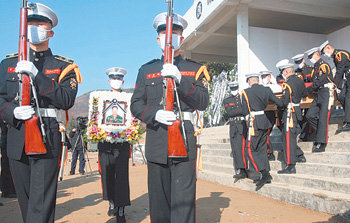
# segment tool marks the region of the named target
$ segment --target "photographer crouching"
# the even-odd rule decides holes
[[[77,120],[77,128],[73,128],[69,135],[70,139],[70,143],[72,146],[72,159],[71,166],[70,175],[74,175],[75,173],[76,165],[78,157],[79,157],[79,173],[82,175],[86,174],[85,173],[85,164],[84,149],[86,149],[86,143],[83,139],[83,133],[86,128],[87,128],[87,124],[88,120],[87,117],[78,117]]]

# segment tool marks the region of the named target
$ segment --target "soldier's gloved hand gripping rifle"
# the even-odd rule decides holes
[[[163,92],[163,99],[162,101],[166,111],[174,111],[174,92],[176,98],[178,109],[178,113],[180,118],[173,122],[174,125],[168,126],[168,157],[175,158],[187,157],[187,152],[185,144],[186,140],[186,137],[180,103],[176,87],[172,78],[165,78],[164,85],[166,89]],[[165,39],[164,60],[164,64],[173,64],[173,50],[172,41],[173,19],[173,0],[165,0],[168,4],[168,11],[166,19],[166,35]],[[180,123],[182,128],[183,133],[181,136],[180,127]]]
[[[45,154],[47,153],[45,145],[45,132],[43,123],[38,110],[36,111],[39,116],[33,115],[31,119],[25,121],[25,153],[28,155]],[[18,61],[28,60],[28,48],[27,29],[28,31],[27,23],[28,9],[27,4],[27,0],[22,0],[22,4],[20,12],[20,29],[19,42]],[[25,106],[30,105],[31,89],[32,88],[33,97],[34,97],[37,108],[39,106],[33,81],[29,75],[24,73],[19,73],[19,102],[20,106]],[[39,117],[40,121],[41,132],[40,132],[38,124]]]

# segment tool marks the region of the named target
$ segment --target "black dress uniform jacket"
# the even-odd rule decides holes
[[[234,160],[234,165],[235,169],[246,169],[247,167],[245,153],[244,154],[245,146],[245,136],[247,132],[247,126],[245,120],[235,119],[236,118],[243,118],[243,110],[240,95],[231,96],[223,100],[223,104],[225,108],[227,115],[230,119],[230,140],[231,148]]]
[[[347,78],[350,74],[350,55],[348,51],[336,49],[333,54],[332,57],[333,55],[334,62],[336,66],[336,71],[335,78],[334,78],[338,87],[341,87],[341,82],[343,79],[344,74],[345,74]]]
[[[245,89],[246,94],[247,94],[251,111],[264,111],[268,105],[269,101],[274,102],[278,107],[282,107],[283,105],[280,99],[275,96],[272,91],[269,87],[265,87],[259,84],[254,84],[249,88]],[[271,123],[268,119],[265,114],[263,115],[258,115],[255,117],[254,124],[255,129],[257,129],[266,130],[272,127]],[[245,96],[244,98],[243,96],[242,101],[244,112],[245,115],[249,114],[248,105],[248,101],[247,103]]]
[[[136,83],[135,90],[131,100],[131,112],[138,118],[147,124],[146,135],[146,157],[148,161],[162,164],[166,164],[168,159],[168,154],[167,147],[168,143],[167,126],[156,121],[155,120],[156,111],[163,109],[161,102],[163,94],[163,78],[160,72],[164,63],[162,59],[153,60],[145,64],[140,68]],[[192,112],[196,110],[203,110],[207,107],[209,99],[208,91],[202,80],[203,76],[201,76],[196,82],[195,75],[201,66],[202,65],[193,61],[184,59],[180,56],[174,58],[174,63],[178,68],[182,75],[181,82],[177,87],[181,108],[183,112]],[[194,136],[194,130],[190,121],[186,121],[184,122],[188,144],[188,159],[192,160],[196,159],[196,144]]]
[[[69,72],[63,80],[58,84],[58,79],[61,73],[71,62],[59,56],[54,56],[50,49],[42,52],[35,52],[30,49],[30,59],[39,71],[33,82],[36,86],[39,103],[40,108],[54,108],[67,110],[73,106],[77,92],[77,84],[76,75],[74,71]],[[17,73],[15,72],[15,68],[18,61],[17,56],[13,56],[2,61],[0,67],[0,103],[1,119],[9,124],[7,144],[8,157],[16,160],[20,160],[24,148],[25,132],[24,122],[19,120],[15,119],[13,112],[15,107],[19,106],[18,101],[18,90],[19,86]],[[39,157],[56,157],[60,154],[61,142],[58,123],[55,118],[43,118],[47,137],[46,144],[47,154]]]

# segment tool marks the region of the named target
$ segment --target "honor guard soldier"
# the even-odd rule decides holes
[[[333,81],[331,70],[330,66],[320,57],[319,47],[315,47],[305,52],[310,60],[314,64],[314,68],[311,76],[313,84],[307,88],[308,93],[315,93],[316,95],[306,115],[306,117],[313,130],[316,131],[316,137],[312,151],[313,152],[324,152],[328,141],[328,127],[330,115],[331,108],[335,101],[334,96],[334,90],[336,86]]]
[[[263,86],[268,87],[272,90],[273,93],[281,93],[282,91],[282,87],[276,83],[276,80],[272,78],[272,72],[270,71],[261,71],[260,73]],[[276,121],[276,116],[278,115],[278,111],[265,111],[265,113],[267,117],[271,123],[272,127],[268,129],[267,142],[267,147],[268,159],[269,161],[273,161],[276,159],[273,153],[273,149],[270,146],[270,141],[269,137],[274,126]]]
[[[117,223],[122,223],[126,222],[124,211],[125,207],[130,205],[129,171],[129,158],[130,144],[126,142],[111,143],[109,142],[98,143],[99,156],[98,154],[99,161],[99,165],[101,172],[103,196],[103,200],[109,200],[109,209],[107,213],[110,216],[117,216]],[[123,79],[127,72],[124,68],[113,67],[106,70],[106,73],[109,78],[108,83],[110,84],[112,92],[122,92]]]
[[[193,119],[193,113],[196,109],[201,110],[205,110],[209,102],[209,98],[206,81],[210,79],[206,67],[198,63],[182,58],[179,49],[184,39],[182,35],[183,31],[187,26],[187,21],[179,15],[174,13],[173,20],[173,31],[172,42],[174,49],[174,64],[164,64],[164,58],[166,22],[166,13],[161,13],[155,17],[153,25],[158,34],[157,40],[163,52],[162,60],[156,59],[145,64],[140,68],[137,79],[134,93],[131,100],[131,112],[139,119],[147,124],[146,135],[146,144],[145,146],[148,170],[148,188],[150,211],[150,216],[153,223],[191,223],[195,222],[196,164],[196,140],[194,136]],[[177,86],[177,90],[180,104],[183,114],[184,126],[187,142],[187,157],[183,158],[168,158],[168,126],[171,126],[176,119],[176,114],[172,111],[166,111],[161,103],[163,94],[163,77],[172,77]]]
[[[280,85],[284,83],[285,81],[284,77],[281,72],[281,69],[280,72],[276,77],[276,80],[277,84],[281,84]],[[287,62],[285,60],[289,61],[288,62],[290,61],[286,59],[279,61],[276,65],[276,67],[279,67],[279,64],[283,64]]]
[[[269,101],[274,102],[279,108],[283,105],[281,100],[275,96],[270,88],[263,86],[259,84],[259,74],[249,74],[245,76],[250,87],[242,91],[242,103],[245,115],[249,115],[248,126],[248,130],[246,142],[247,144],[248,156],[253,165],[256,172],[260,172],[261,176],[256,185],[256,190],[258,190],[262,187],[267,183],[271,182],[272,178],[269,172],[270,168],[269,162],[267,156],[267,140],[268,130],[272,127],[271,123],[266,116],[264,111],[268,105]]]
[[[296,75],[302,79],[306,83],[312,82],[311,78],[311,74],[313,69],[313,66],[307,65],[305,62],[305,54],[299,54],[291,58],[294,62]],[[308,122],[306,118],[306,114],[308,110],[309,109],[302,109],[302,113],[303,119],[300,124],[302,131],[299,137],[301,141],[305,141],[310,140],[313,135],[312,129]],[[302,162],[305,160],[301,160]]]
[[[0,77],[0,101],[1,119],[8,124],[7,145],[7,150],[10,163],[10,167],[14,182],[22,215],[23,221],[27,223],[43,223],[54,222],[58,174],[59,156],[62,150],[61,135],[57,118],[57,109],[67,110],[73,106],[81,78],[78,66],[71,60],[61,56],[54,56],[49,47],[49,41],[54,35],[53,29],[58,23],[58,19],[55,13],[48,7],[39,3],[30,3],[28,13],[28,32],[30,47],[28,61],[24,60],[18,62],[17,55],[9,56],[1,62]],[[25,151],[25,120],[31,119],[34,113],[42,117],[46,138],[45,142],[46,154],[36,155],[28,155]],[[39,109],[34,109],[35,96],[31,95],[31,105],[25,106],[19,106],[19,84],[18,73],[29,75],[33,81],[37,95]]]
[[[336,49],[330,44],[328,40],[320,46],[321,53],[328,57],[332,57],[336,67],[336,73],[334,78],[336,83],[338,87],[341,91],[339,96],[339,100],[341,101],[344,108],[345,116],[345,124],[341,128],[337,130],[337,134],[343,131],[350,131],[350,74],[350,54],[347,50]]]
[[[305,54],[298,54],[291,58],[294,62],[295,66],[295,71],[297,76],[303,80],[305,82],[311,82],[311,73],[313,69],[313,66],[307,65],[305,62]]]
[[[247,131],[247,127],[243,113],[242,107],[241,98],[239,94],[239,87],[238,82],[230,82],[229,85],[231,96],[223,100],[223,104],[228,117],[230,122],[230,141],[234,162],[233,162],[236,173],[233,177],[237,180],[247,178],[248,176],[246,169],[247,169],[247,164],[245,150],[245,139]]]
[[[300,102],[302,98],[307,96],[307,91],[303,80],[296,75],[294,71],[294,64],[288,62],[284,64],[278,64],[280,65],[279,69],[282,70],[282,75],[285,77],[286,81],[282,86],[283,88],[283,94],[281,99],[283,103],[284,107],[283,118],[283,128],[282,132],[283,138],[283,146],[284,160],[286,164],[286,168],[277,172],[280,174],[289,174],[296,173],[295,165],[298,157],[297,152],[298,148],[296,139],[297,135],[297,131],[298,123],[302,120],[302,116],[300,106]],[[303,153],[298,155],[304,157]],[[286,62],[289,60],[285,60]]]

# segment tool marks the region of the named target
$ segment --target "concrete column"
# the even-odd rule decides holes
[[[237,57],[238,71],[238,75],[240,86],[240,88],[246,86],[245,77],[244,77],[246,73],[249,73],[249,26],[248,21],[249,17],[248,12],[248,5],[246,4],[240,4],[237,11]]]

